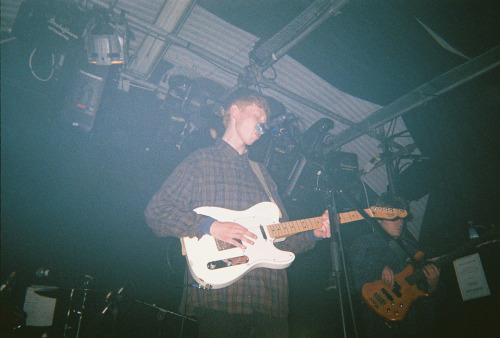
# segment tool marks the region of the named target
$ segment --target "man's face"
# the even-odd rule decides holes
[[[252,104],[247,106],[240,106],[238,113],[236,117],[236,131],[239,137],[245,145],[250,145],[259,139],[260,135],[256,133],[255,129],[257,124],[266,123],[266,114],[264,110],[255,104]]]
[[[393,220],[377,220],[381,225],[384,230],[391,236],[396,238],[400,236],[403,228],[403,219],[399,218],[397,218]]]

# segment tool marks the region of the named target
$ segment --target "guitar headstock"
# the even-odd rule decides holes
[[[371,206],[370,209],[372,213],[371,217],[377,218],[381,218],[390,220],[396,218],[404,218],[408,216],[408,212],[406,210],[402,209],[393,208],[387,207],[383,207]]]

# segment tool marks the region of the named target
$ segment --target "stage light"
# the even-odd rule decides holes
[[[88,61],[93,64],[104,65],[121,64],[125,62],[125,55],[123,45],[123,38],[118,35],[116,31],[106,33],[94,32],[87,37],[86,48],[87,46],[87,51]],[[115,30],[111,27],[112,30]]]
[[[108,18],[102,16],[100,17],[94,17],[87,26],[86,43],[88,62],[97,65],[105,65],[122,64],[126,62],[126,35],[125,37],[126,28],[119,30],[117,23],[113,22],[113,19],[109,20]]]

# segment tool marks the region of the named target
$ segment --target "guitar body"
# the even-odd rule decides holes
[[[412,285],[407,282],[406,278],[411,275],[414,271],[413,265],[409,265],[402,271],[394,276],[395,281],[393,287],[387,286],[382,280],[364,284],[362,288],[362,298],[371,310],[384,319],[393,322],[400,322],[405,318],[412,304],[419,299],[430,296],[425,292],[421,291],[416,284]]]
[[[274,245],[274,240],[268,232],[267,225],[279,223],[279,209],[273,202],[263,202],[243,211],[237,211],[215,207],[201,207],[194,210],[198,214],[209,216],[219,221],[237,223],[247,228],[258,237],[253,245],[247,245],[247,249],[243,250],[216,239],[209,235],[205,235],[200,238],[183,238],[188,266],[193,277],[202,287],[216,289],[225,287],[235,282],[248,272],[256,268],[265,267],[263,268],[282,269],[288,267],[296,257],[293,253],[279,250]]]

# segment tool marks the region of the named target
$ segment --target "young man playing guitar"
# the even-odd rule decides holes
[[[359,310],[358,322],[363,328],[362,337],[397,337],[402,336],[407,337],[420,336],[419,329],[430,326],[430,323],[419,322],[417,327],[417,320],[420,304],[416,304],[408,310],[411,304],[398,303],[407,296],[398,292],[400,286],[396,277],[407,267],[418,251],[418,245],[414,239],[405,235],[403,218],[390,219],[376,219],[380,226],[371,233],[357,239],[353,244],[350,251],[352,277],[356,294],[365,296],[366,289],[370,282],[379,281],[375,284],[381,286],[370,300],[364,302],[371,304],[363,304]],[[425,276],[424,283],[414,286],[428,293],[433,293],[437,288],[440,272],[434,264],[423,265],[422,271]],[[376,206],[392,208],[407,209],[404,201],[398,198],[392,198],[384,195],[377,201]],[[377,299],[381,299],[382,302],[386,301],[385,305],[379,304]],[[374,310],[382,311],[376,314]],[[380,316],[387,314],[387,318]],[[400,314],[404,319],[398,318]],[[391,303],[395,308],[391,308]],[[393,317],[389,316],[395,313]]]
[[[279,197],[277,187],[263,165],[249,161],[247,148],[260,138],[257,126],[266,122],[270,114],[268,102],[260,93],[246,90],[236,90],[228,99],[223,111],[224,117],[225,133],[213,146],[195,151],[176,168],[150,202],[145,212],[147,222],[157,236],[169,236],[194,239],[209,235],[225,244],[221,246],[221,250],[231,250],[236,247],[243,250],[240,254],[243,261],[251,246],[257,245],[257,233],[263,229],[249,229],[235,221],[213,218],[193,210],[205,207],[214,207],[237,211],[246,210],[261,202],[270,201],[276,204],[281,212],[281,218],[276,211],[276,220],[287,221],[287,215]],[[285,269],[255,268],[233,283],[221,288],[196,288],[187,286],[197,284],[190,274],[186,283],[187,293],[185,307],[181,307],[188,315],[198,317],[199,338],[214,337],[222,338],[245,337],[288,337],[288,283]],[[324,212],[319,228],[290,236],[275,246],[280,249],[299,253],[313,248],[317,239],[331,237],[328,212]],[[218,269],[223,273],[232,269],[233,259],[219,259],[208,264],[210,269]],[[262,216],[256,214],[253,220]]]

